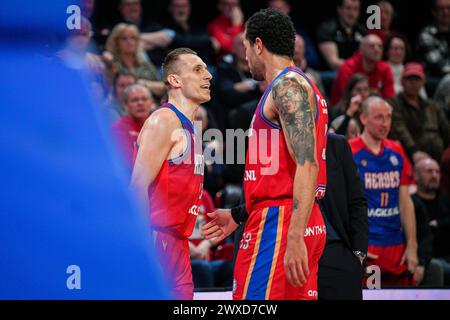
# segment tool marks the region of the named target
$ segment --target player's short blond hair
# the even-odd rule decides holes
[[[168,83],[167,79],[170,74],[177,74],[178,70],[177,69],[177,62],[179,61],[179,57],[186,54],[190,54],[198,56],[198,55],[194,50],[187,48],[177,48],[168,53],[164,60],[163,65],[162,63],[163,80],[166,85],[168,85]]]

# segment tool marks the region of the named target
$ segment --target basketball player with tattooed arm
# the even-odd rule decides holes
[[[137,154],[132,179],[132,185],[144,205],[148,206],[153,237],[157,252],[159,253],[163,272],[172,288],[172,297],[180,299],[193,299],[193,283],[190,263],[188,238],[192,233],[198,213],[203,187],[203,173],[204,165],[200,138],[193,124],[194,115],[200,104],[210,100],[210,81],[212,77],[205,64],[194,51],[184,48],[178,48],[169,53],[165,59],[163,66],[163,76],[168,89],[168,103],[164,104],[147,119],[137,140]]]
[[[244,190],[246,210],[249,214],[235,264],[233,294],[233,299],[317,299],[317,279],[318,263],[326,242],[325,226],[319,206],[316,200],[324,196],[326,185],[326,168],[325,155],[326,145],[327,107],[324,99],[316,87],[293,62],[295,35],[293,24],[288,16],[274,9],[265,9],[254,14],[247,22],[244,43],[248,64],[255,80],[265,80],[268,85],[255,112],[249,133],[249,146],[245,165]],[[209,214],[214,219],[203,228],[205,237],[217,241],[230,234],[241,220],[229,210],[220,210]]]

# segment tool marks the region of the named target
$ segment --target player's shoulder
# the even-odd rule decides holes
[[[386,138],[383,143],[385,147],[397,153],[404,154],[404,151],[402,146],[400,142]]]
[[[301,83],[308,84],[308,87],[310,82],[306,75],[301,69],[292,67],[287,70],[283,76],[287,78],[293,78],[298,79]]]
[[[174,111],[169,108],[164,107],[160,107],[152,113],[148,119],[151,122],[160,122],[164,125],[169,125],[178,123],[179,121],[178,117]]]
[[[149,117],[144,123],[143,130],[151,129],[156,128],[160,130],[165,130],[170,131],[181,127],[181,124],[177,116],[174,111],[169,108],[161,107],[152,113]]]
[[[354,154],[361,150],[364,146],[364,144],[360,136],[354,138],[349,140],[348,142],[352,151],[353,155]]]
[[[285,89],[289,88],[295,91],[297,90],[302,91],[306,90],[308,94],[314,95],[314,89],[310,81],[304,73],[294,68],[291,68],[285,72],[276,79],[273,84],[273,88],[278,89]]]

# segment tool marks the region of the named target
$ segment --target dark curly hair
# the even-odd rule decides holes
[[[246,24],[246,39],[252,44],[254,44],[257,37],[261,39],[263,43],[270,52],[274,54],[287,57],[292,58],[294,54],[295,44],[295,30],[290,17],[276,9],[269,8],[267,9],[262,9],[249,18]]]

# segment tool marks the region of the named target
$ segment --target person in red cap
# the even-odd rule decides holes
[[[391,136],[401,142],[408,155],[414,162],[425,153],[439,162],[443,152],[450,143],[450,126],[444,113],[433,101],[422,98],[419,93],[426,80],[424,69],[422,65],[416,62],[412,62],[405,65],[405,68],[402,74],[402,80],[403,92],[399,93],[391,102],[394,108],[392,129]]]

